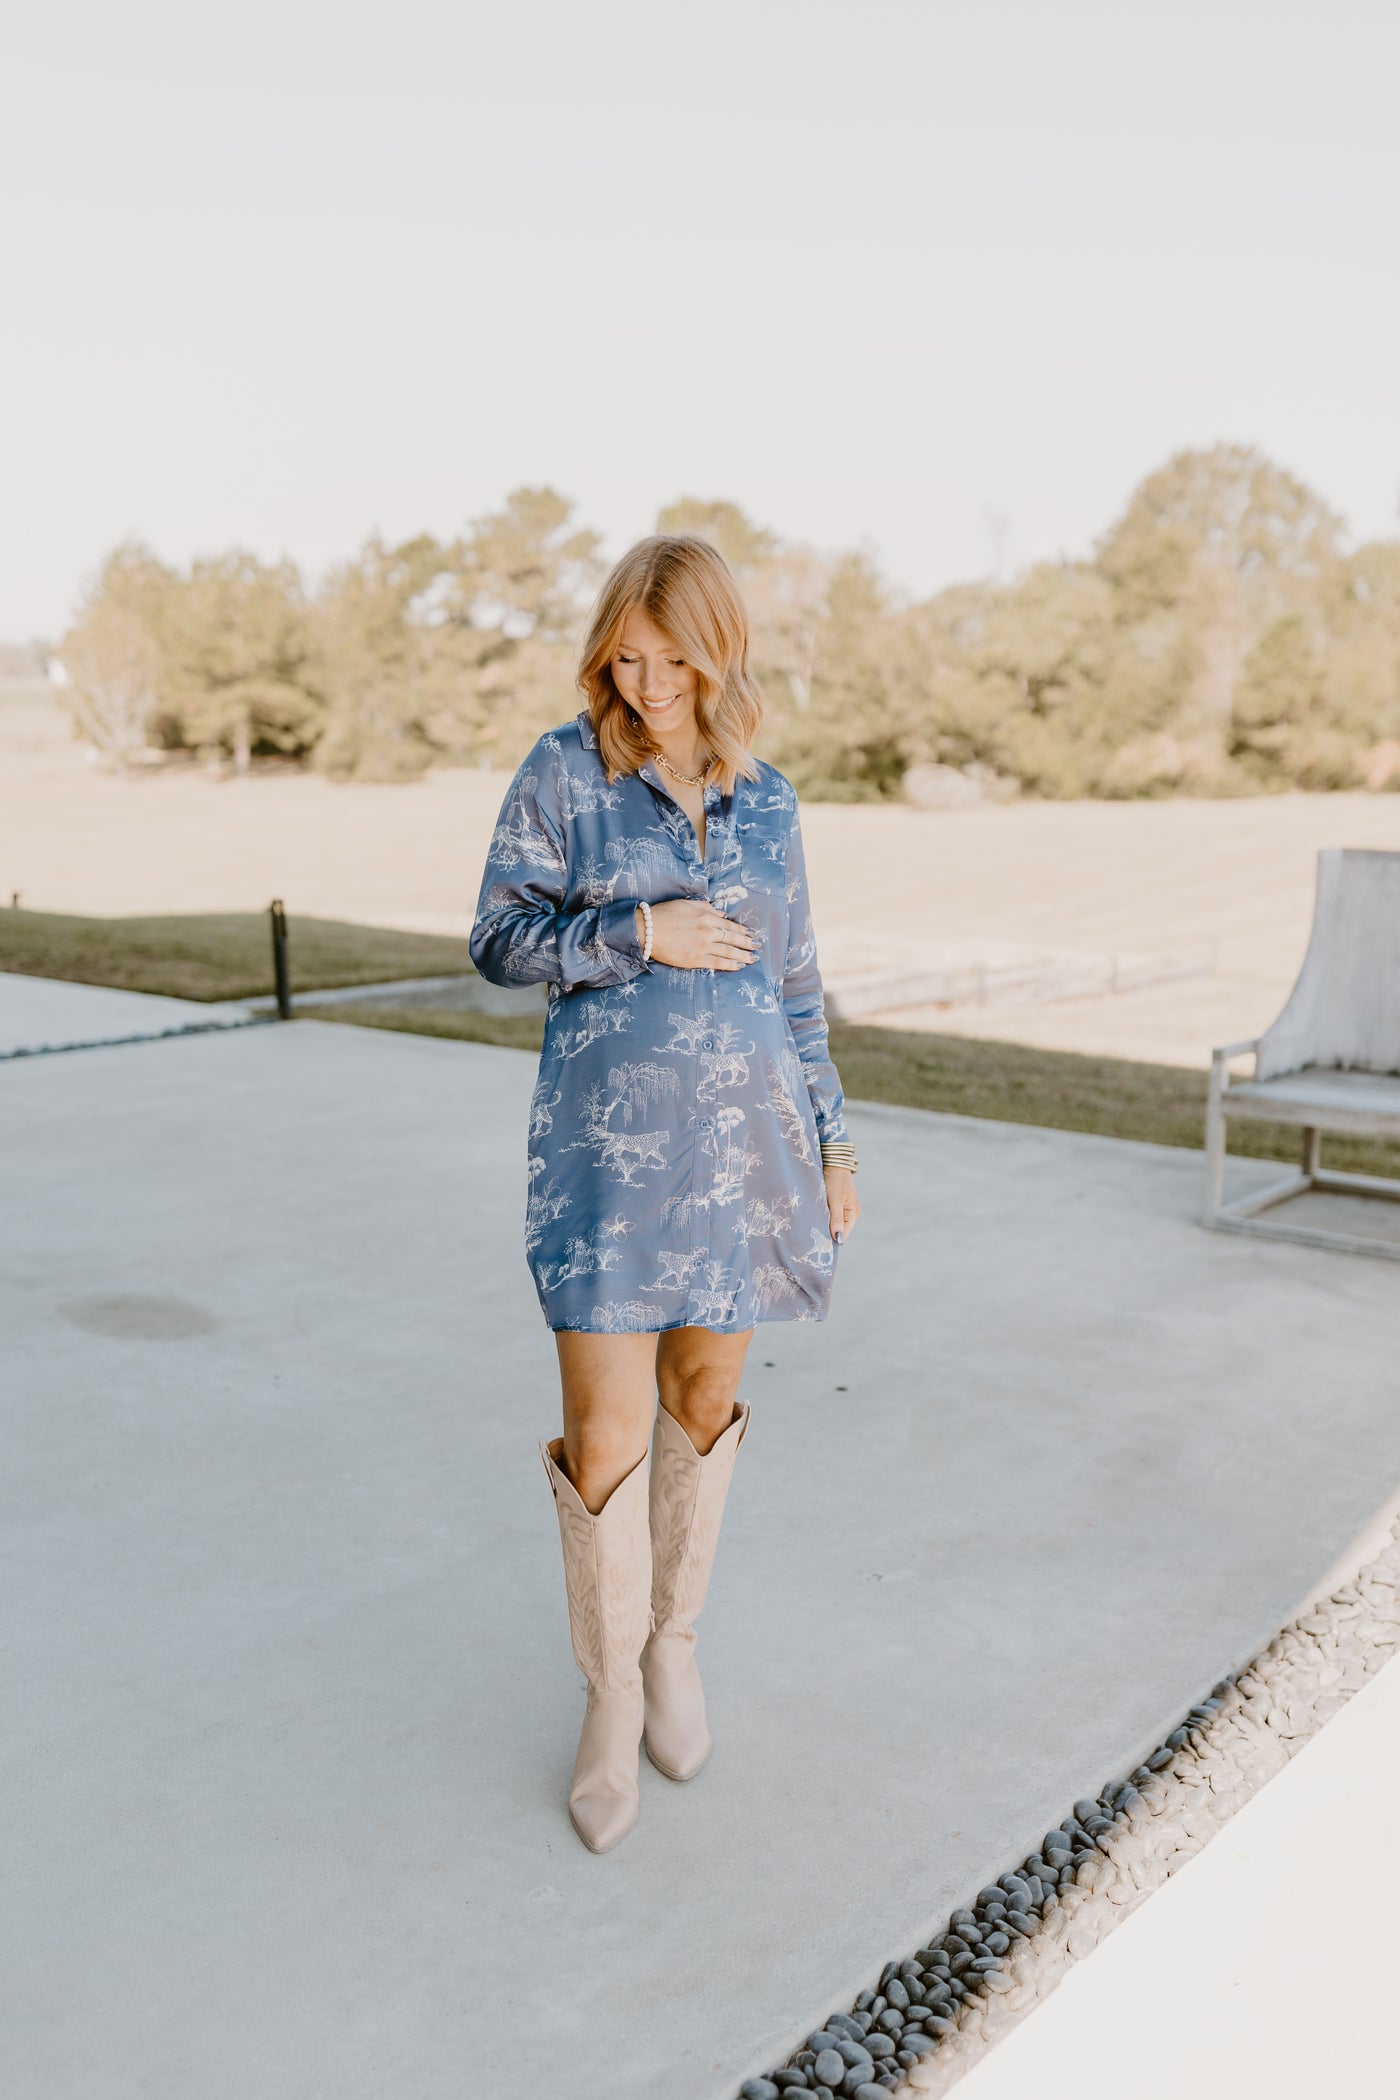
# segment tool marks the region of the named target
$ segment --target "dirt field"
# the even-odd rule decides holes
[[[913,970],[956,949],[996,957],[1011,947],[1077,955],[1192,958],[1203,974],[1145,990],[1035,1004],[914,1008],[879,1016],[885,1023],[1190,1065],[1206,1064],[1212,1044],[1256,1033],[1272,1019],[1292,983],[1307,940],[1318,848],[1342,844],[1400,851],[1400,795],[1289,795],[1239,801],[1026,804],[950,812],[805,804],[802,817],[823,975],[833,987],[876,964]],[[31,909],[109,914],[258,908],[276,895],[301,913],[459,935],[471,927],[484,852],[509,776],[467,769],[438,773],[411,787],[338,787],[302,774],[218,782],[187,772],[114,781],[88,765],[47,696],[17,689],[0,697],[0,905],[17,890]]]

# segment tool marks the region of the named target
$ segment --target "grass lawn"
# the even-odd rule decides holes
[[[829,1040],[847,1098],[865,1100],[1191,1148],[1202,1148],[1207,1076],[1189,1069],[1053,1051],[998,1042],[832,1021]],[[316,1017],[342,1024],[379,1027],[538,1052],[542,1037],[543,1015],[497,1019],[482,1015],[379,1008],[374,1011],[324,1013]],[[1400,1145],[1326,1135],[1322,1143],[1326,1166],[1400,1178]],[[1285,1126],[1249,1125],[1231,1129],[1231,1154],[1297,1162],[1301,1134]]]
[[[1203,1143],[1205,1072],[965,1038],[832,1021],[829,1039],[846,1094],[853,1101],[867,1100],[1199,1149]],[[0,909],[0,970],[208,1001],[260,996],[273,990],[269,921],[264,913],[101,919]],[[295,918],[288,922],[292,991],[433,975],[467,974],[472,968],[466,939],[405,933],[327,920]],[[538,1053],[544,1013],[505,1017],[425,1009],[324,1010],[316,1018],[327,1023],[385,1028]],[[1346,1170],[1400,1177],[1400,1145],[1325,1137],[1324,1161]],[[1296,1161],[1300,1136],[1285,1126],[1248,1125],[1231,1131],[1232,1153]]]
[[[203,1001],[259,997],[274,992],[270,922],[266,912],[105,919],[0,909],[0,970]],[[473,970],[466,939],[409,933],[312,918],[292,917],[287,924],[292,992],[433,975],[467,974]]]
[[[312,1017],[319,1022],[377,1028],[521,1050],[537,1055],[542,1043],[544,1016],[542,1012],[508,1016],[492,1016],[479,1013],[376,1005],[371,1008],[319,1008]]]

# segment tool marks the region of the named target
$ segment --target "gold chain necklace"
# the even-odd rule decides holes
[[[674,768],[659,749],[653,746],[653,754],[661,765],[676,779],[686,784],[700,784],[704,779],[706,774],[715,762],[715,754],[711,754],[698,774],[694,776],[688,776]]]

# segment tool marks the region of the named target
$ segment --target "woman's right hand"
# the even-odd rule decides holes
[[[652,961],[683,968],[743,969],[757,958],[761,944],[748,927],[702,899],[674,899],[650,906],[653,925]],[[645,944],[645,921],[639,905],[636,912],[638,940]]]

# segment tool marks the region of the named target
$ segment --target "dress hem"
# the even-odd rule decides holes
[[[829,1310],[804,1317],[775,1313],[758,1316],[745,1327],[730,1324],[722,1327],[710,1327],[706,1323],[684,1319],[670,1320],[655,1328],[596,1328],[544,1322],[549,1332],[567,1332],[619,1334],[636,1333],[659,1333],[687,1327],[720,1334],[741,1334],[768,1324],[823,1324],[829,1317]]]

